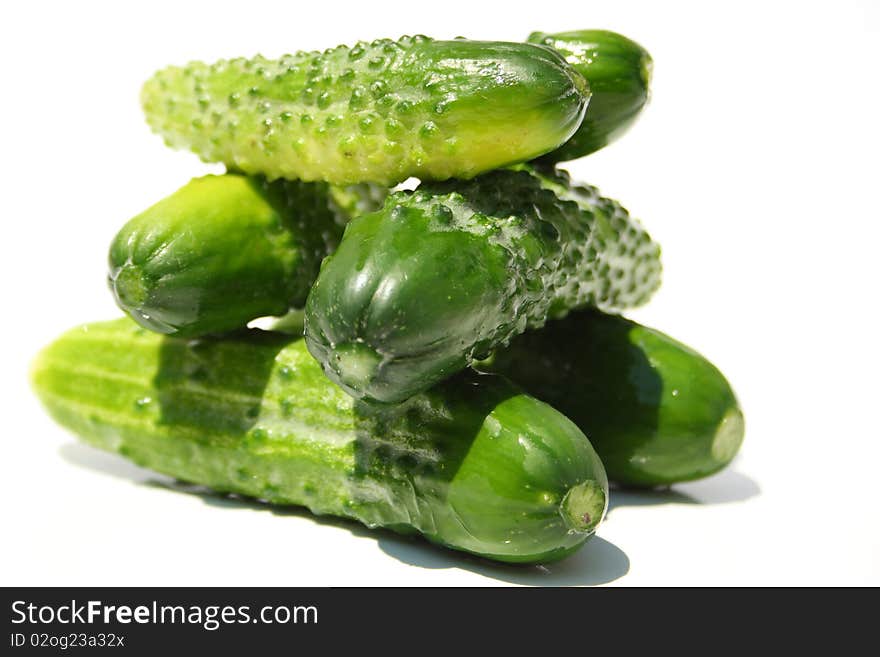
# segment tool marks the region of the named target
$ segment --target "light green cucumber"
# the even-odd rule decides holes
[[[300,338],[252,330],[220,338],[192,340],[164,337],[141,328],[127,319],[84,325],[62,336],[38,355],[32,373],[35,390],[52,417],[90,444],[119,454],[140,465],[189,482],[274,503],[305,506],[315,513],[353,518],[369,526],[419,533],[434,542],[499,561],[526,563],[552,561],[572,553],[592,535],[607,507],[607,482],[603,467],[586,438],[564,415],[526,394],[502,377],[468,371],[396,408],[374,409],[357,402],[326,379]]]
[[[584,79],[554,50],[540,45],[460,40],[438,41],[421,36],[379,40],[317,52],[300,52],[272,60],[261,57],[225,60],[210,64],[195,62],[158,71],[143,87],[142,103],[149,125],[173,147],[191,149],[206,161],[221,162],[246,173],[311,181],[320,180],[343,184],[370,181],[392,185],[413,176],[423,179],[467,178],[504,165],[525,161],[552,150],[567,140],[580,125],[590,93]]]

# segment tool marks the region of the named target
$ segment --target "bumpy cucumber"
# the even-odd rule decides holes
[[[529,36],[529,42],[550,46],[559,51],[573,68],[587,79],[592,95],[583,122],[575,134],[562,146],[543,157],[543,161],[556,162],[576,159],[598,150],[618,138],[630,128],[648,101],[653,62],[649,53],[640,45],[617,33],[600,30],[582,30],[552,34],[536,32]]]
[[[305,329],[309,351],[322,363],[328,376],[355,397],[395,403],[431,386],[517,334],[579,306],[590,305],[609,310],[634,306],[646,301],[660,283],[659,248],[619,204],[601,197],[593,187],[572,185],[566,173],[523,166],[521,170],[498,170],[469,181],[424,184],[415,191],[391,194],[381,211],[364,215],[349,224],[337,252],[325,261],[306,304]]]
[[[586,83],[554,49],[532,44],[467,41],[436,41],[422,36],[380,40],[318,52],[303,52],[271,60],[260,57],[167,68],[155,74],[143,87],[142,103],[149,124],[173,147],[189,148],[205,160],[221,162],[247,173],[312,181],[319,180],[340,183],[371,181],[392,185],[413,176],[425,179],[467,178],[497,167],[534,158],[563,144],[579,126],[590,94]]]
[[[33,367],[33,383],[40,398],[55,419],[92,445],[121,454],[136,463],[183,480],[276,503],[302,505],[316,513],[342,516],[403,532],[419,532],[432,541],[503,562],[538,562],[558,559],[574,551],[592,534],[607,508],[607,482],[602,465],[586,438],[564,415],[519,390],[501,376],[466,372],[399,407],[377,410],[358,403],[327,380],[299,338],[253,330],[220,339],[185,340],[159,336],[126,319],[87,325],[68,332],[40,354]]]
[[[241,174],[199,177],[128,222],[111,243],[109,262],[109,283],[119,306],[140,324],[161,333],[192,336],[241,328],[256,317],[285,314],[290,307],[301,307],[317,274],[321,260],[336,247],[344,225],[351,217],[379,206],[386,190],[367,185],[339,188],[323,183],[277,181],[273,183]]]
[[[744,418],[730,384],[716,367],[695,351],[664,334],[622,318],[591,311],[581,311],[515,338],[507,349],[501,349],[480,368],[505,374],[538,398],[549,403],[572,419],[588,436],[603,461],[610,480],[629,486],[657,486],[695,479],[714,474],[732,460],[743,441]]]

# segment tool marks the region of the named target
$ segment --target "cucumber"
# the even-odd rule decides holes
[[[264,58],[222,60],[214,64],[192,63],[159,71],[143,86],[142,103],[148,123],[173,148],[189,148],[206,161],[220,162],[246,173],[311,181],[320,180],[343,184],[370,181],[392,185],[414,176],[424,179],[466,178],[505,165],[528,160],[554,149],[568,139],[580,124],[590,95],[586,83],[555,50],[539,45],[461,40],[440,41],[420,36],[381,40],[317,52],[301,52],[272,60]]]
[[[600,456],[611,480],[626,486],[656,486],[702,478],[719,471],[731,461],[741,447],[744,431],[743,415],[732,388],[721,372],[700,354],[660,332],[616,316],[581,310],[542,328],[516,337],[506,349],[501,349],[478,367],[506,375],[534,396],[549,403],[572,419],[586,434]]]
[[[528,42],[550,46],[560,52],[576,71],[586,78],[592,95],[583,122],[573,136],[561,147],[544,156],[542,160],[552,163],[577,159],[600,149],[624,134],[633,124],[648,101],[653,63],[649,54],[642,46],[617,33],[601,30],[582,30],[552,34],[536,32],[529,36]]]
[[[237,174],[199,177],[128,222],[112,241],[109,258],[109,284],[119,306],[140,324],[159,333],[193,336],[242,328],[251,320],[263,316],[283,314],[292,307],[301,307],[318,271],[320,261],[337,245],[344,225],[353,214],[376,208],[386,190],[363,184],[341,189],[324,183],[272,182]]]
[[[39,354],[32,371],[34,389],[52,416],[91,445],[120,454],[140,465],[189,482],[274,503],[305,506],[315,513],[348,517],[370,526],[421,534],[435,543],[500,561],[529,563],[556,560],[576,550],[595,530],[607,507],[607,482],[602,465],[586,438],[564,415],[519,390],[503,377],[467,371],[397,408],[375,409],[356,402],[326,379],[300,338],[249,329],[226,337],[186,341],[152,333],[125,319],[82,326],[65,334]]]
[[[388,198],[382,210],[359,217],[348,225],[337,251],[325,260],[305,306],[305,334],[310,352],[322,363],[326,374],[354,397],[379,402],[399,402],[433,385],[529,327],[538,327],[549,317],[559,317],[577,306],[592,305],[608,311],[644,303],[660,283],[659,248],[619,204],[599,196],[596,188],[572,185],[566,172],[524,166],[519,170],[497,170],[467,182],[457,181],[421,185],[415,192],[397,192]]]

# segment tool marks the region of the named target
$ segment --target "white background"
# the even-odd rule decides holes
[[[90,3],[4,3],[0,15],[0,167],[2,171],[2,339],[0,343],[2,527],[0,584],[227,585],[758,584],[880,584],[880,464],[877,259],[880,249],[878,200],[880,17],[876,3],[534,2],[219,2]],[[747,434],[741,455],[726,473],[663,494],[616,494],[598,537],[573,558],[545,569],[499,567],[345,522],[317,521],[302,511],[289,512],[175,490],[168,480],[83,446],[45,417],[27,386],[27,365],[39,348],[71,325],[118,314],[103,281],[107,245],[121,223],[209,168],[191,155],[168,150],[144,125],[138,103],[139,86],[156,68],[185,61],[316,48],[405,33],[522,41],[531,30],[556,31],[592,27],[619,30],[645,45],[655,57],[654,98],[640,123],[621,141],[569,168],[630,208],[664,246],[665,284],[652,303],[632,316],[695,346],[718,364],[734,384],[746,412]]]

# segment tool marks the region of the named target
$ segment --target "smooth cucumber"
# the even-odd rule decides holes
[[[143,86],[142,103],[149,124],[172,147],[191,149],[206,161],[221,162],[246,173],[311,181],[320,180],[343,184],[370,181],[392,185],[413,176],[423,179],[467,178],[504,165],[528,160],[552,150],[567,140],[579,126],[590,94],[586,83],[555,50],[540,45],[462,40],[438,41],[421,36],[379,40],[317,52],[300,52],[272,60],[261,57],[225,60],[212,64],[196,62],[159,71]]]
[[[743,414],[729,382],[713,364],[692,349],[662,333],[617,316],[591,311],[578,311],[561,320],[549,322],[542,329],[517,336],[506,349],[500,349],[479,368],[505,374],[531,394],[553,405],[576,423],[589,438],[601,458],[611,481],[630,486],[658,486],[696,479],[713,474],[727,465],[738,452],[744,436]]]
[[[182,336],[195,336],[241,328],[257,317],[285,314],[291,307],[301,307],[318,271],[321,260],[337,246],[345,223],[355,214],[375,209],[386,193],[384,188],[362,185],[340,188],[323,183],[280,181],[269,183],[263,179],[236,174],[199,177],[128,222],[113,239],[109,255],[109,283],[118,305],[140,324],[154,331]]]
[[[62,336],[39,355],[32,369],[35,391],[54,418],[89,444],[118,453],[140,465],[187,481],[280,504],[303,505],[315,513],[349,517],[370,526],[422,534],[433,542],[500,561],[529,563],[556,560],[576,550],[594,531],[607,507],[607,482],[602,465],[586,438],[564,415],[526,394],[502,377],[468,371],[396,408],[376,409],[358,403],[326,379],[300,338],[252,330],[217,339],[185,340],[148,332],[127,319],[81,326]]]
[[[573,136],[561,147],[543,156],[542,160],[552,163],[576,159],[597,151],[621,136],[631,127],[649,99],[653,62],[648,52],[637,43],[617,33],[603,30],[581,30],[551,34],[536,32],[529,36],[528,42],[550,46],[560,52],[574,69],[586,78],[592,95],[583,121]]]
[[[660,284],[659,248],[618,203],[601,197],[593,187],[573,185],[566,173],[547,168],[523,167],[519,170],[496,170],[472,180],[421,185],[415,192],[400,192],[389,196],[382,210],[359,217],[348,225],[338,250],[325,261],[306,303],[305,328],[308,349],[323,365],[328,376],[355,397],[382,402],[398,402],[433,385],[529,327],[541,326],[548,317],[559,317],[575,307],[592,305],[608,311],[643,304]]]

